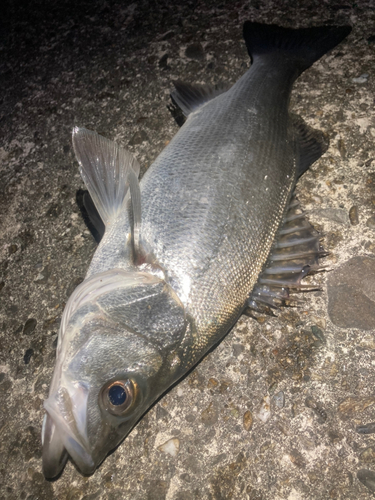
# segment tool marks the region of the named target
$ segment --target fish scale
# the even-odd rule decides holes
[[[299,74],[346,36],[351,29],[328,27],[294,30],[245,22],[244,35],[252,62],[250,69],[228,90],[223,87],[213,89],[176,82],[172,98],[187,116],[186,122],[138,183],[139,165],[129,153],[115,143],[85,129],[73,128],[73,145],[86,186],[98,213],[92,212],[92,219],[104,223],[105,231],[84,280],[69,298],[61,321],[55,371],[45,406],[46,414],[43,426],[43,469],[46,477],[55,477],[62,469],[69,455],[84,474],[91,474],[110,451],[123,439],[154,401],[198,362],[201,357],[228,332],[242,312],[283,305],[289,298],[289,291],[302,289],[301,280],[311,271],[319,270],[318,258],[324,254],[317,234],[300,214],[298,202],[290,201],[297,179],[324,151],[324,140],[301,121],[289,115],[288,106],[292,84]]]
[[[266,260],[296,178],[296,173],[285,112],[288,102],[289,93],[284,92],[282,98],[278,97],[268,113],[264,111],[264,99],[258,98],[265,81],[269,79],[266,66],[254,64],[249,72],[229,91],[193,114],[146,174],[141,184],[142,197],[146,200],[142,216],[142,237],[150,248],[168,248],[167,252],[156,252],[155,256],[161,267],[167,270],[176,291],[185,296],[186,312],[194,318],[198,338],[192,348],[196,354],[187,361],[189,366],[195,363],[198,357],[230,327],[237,317],[251,291]],[[180,179],[179,191],[163,198],[153,194],[157,188],[172,193],[169,171]],[[180,214],[178,204],[180,191],[190,198],[187,208],[188,213]],[[217,146],[226,142],[231,136],[230,155],[219,155]],[[279,78],[280,88],[291,87],[291,76],[286,73],[284,79]],[[181,293],[187,275],[195,286],[187,292]],[[199,200],[208,196],[210,203],[199,211]],[[193,172],[183,164],[187,157],[195,167]],[[262,117],[262,125],[252,119],[254,115]],[[255,92],[249,95],[248,88],[256,88]],[[268,192],[258,187],[268,185]],[[267,135],[267,141],[261,140],[263,134]],[[276,120],[284,112],[283,120]],[[201,262],[198,269],[194,262]],[[254,214],[254,206],[260,207]],[[250,114],[248,108],[256,111]],[[215,123],[225,124],[216,127]]]

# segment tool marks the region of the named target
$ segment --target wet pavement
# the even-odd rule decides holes
[[[35,1],[6,2],[2,31],[0,71],[0,231],[0,401],[0,497],[8,499],[130,499],[134,500],[247,499],[252,500],[369,499],[375,491],[375,455],[371,425],[375,420],[375,222],[375,7],[372,1],[325,3],[309,0],[305,2],[262,1],[214,2],[195,1],[75,2],[69,0],[45,4]],[[285,308],[274,317],[242,318],[220,345],[148,412],[129,436],[91,477],[83,477],[70,461],[58,481],[46,481],[42,475],[40,434],[45,400],[54,366],[57,333],[63,308],[71,292],[83,279],[96,244],[83,222],[76,201],[77,191],[84,188],[71,147],[71,131],[74,125],[85,126],[121,143],[136,155],[143,173],[178,129],[167,108],[173,79],[199,83],[235,82],[250,64],[240,30],[245,19],[294,27],[327,24],[352,24],[353,32],[342,44],[304,73],[295,86],[290,106],[312,126],[324,131],[330,139],[329,151],[298,181],[297,195],[310,220],[324,237],[324,246],[331,254],[323,261],[328,271],[312,277],[322,290],[305,294],[299,308]]]

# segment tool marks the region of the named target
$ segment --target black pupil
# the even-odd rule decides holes
[[[126,398],[126,392],[122,385],[114,385],[109,389],[108,393],[109,399],[112,405],[116,406],[121,405],[125,402]]]

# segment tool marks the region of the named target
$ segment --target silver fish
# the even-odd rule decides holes
[[[139,165],[129,152],[93,132],[78,128],[73,129],[73,145],[83,178],[105,228],[105,232],[90,265],[86,278],[71,295],[63,314],[58,342],[56,365],[48,399],[42,434],[44,475],[53,478],[63,469],[68,454],[83,473],[91,474],[111,450],[119,444],[154,401],[201,359],[206,352],[226,334],[246,308],[258,310],[283,304],[289,299],[289,288],[300,289],[302,278],[312,269],[317,269],[318,258],[322,253],[317,235],[301,214],[292,195],[297,179],[325,150],[323,137],[289,114],[288,107],[293,82],[306,69],[347,35],[351,27],[323,27],[294,30],[248,22],[244,26],[244,36],[252,63],[250,68],[229,90],[176,83],[172,98],[188,118],[186,122],[138,183]]]

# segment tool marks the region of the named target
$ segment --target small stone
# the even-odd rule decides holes
[[[48,265],[43,268],[43,269],[38,275],[34,281],[35,283],[40,284],[44,284],[47,282],[50,275],[50,269]]]
[[[15,244],[11,244],[8,249],[9,256],[10,255],[11,255],[17,252],[18,248],[19,247]]]
[[[190,59],[199,60],[203,60],[204,56],[204,51],[202,45],[198,42],[190,45],[186,48],[185,55]]]
[[[323,332],[318,326],[314,325],[312,325],[311,328],[311,330],[313,334],[320,342],[325,343],[326,343],[326,339]]]
[[[281,409],[284,407],[285,403],[285,396],[283,391],[279,391],[278,393],[273,396],[273,400],[276,406]]]
[[[314,440],[306,436],[302,435],[299,439],[301,444],[303,447],[305,449],[309,451],[313,450],[316,446]]]
[[[219,382],[215,379],[214,378],[210,378],[208,381],[207,386],[209,389],[212,389],[218,386]]]
[[[204,410],[202,411],[201,416],[202,422],[207,425],[212,425],[216,423],[218,419],[218,413],[216,408],[214,407],[212,401],[209,406]]]
[[[328,278],[328,313],[331,320],[335,325],[344,328],[357,328],[365,330],[375,330],[375,290],[374,286],[375,278],[375,259],[367,256],[358,256],[350,259],[341,266],[333,271]]]
[[[158,450],[162,451],[164,453],[171,455],[172,457],[176,457],[177,456],[179,452],[180,442],[178,438],[172,438],[163,444],[158,447]]]
[[[356,427],[356,432],[360,434],[370,434],[375,433],[375,422],[373,422],[365,425],[361,425]]]
[[[255,415],[260,421],[264,422],[264,423],[268,421],[271,415],[270,398],[271,397],[267,396],[263,399],[263,401],[258,411]]]
[[[253,425],[253,419],[252,414],[249,410],[247,411],[246,411],[243,417],[243,426],[246,431],[250,431]]]
[[[371,446],[367,448],[360,453],[360,460],[367,463],[374,463],[375,461],[375,447]]]
[[[170,30],[168,31],[162,35],[161,34],[160,40],[165,41],[170,39],[174,37],[175,36],[175,32],[172,30]]]
[[[375,403],[375,397],[370,396],[366,397],[348,397],[339,405],[338,410],[341,415],[341,417],[345,419],[354,417],[365,410],[367,408]]]
[[[34,353],[34,351],[31,347],[30,349],[27,349],[24,355],[24,362],[26,365],[29,364],[30,360]]]
[[[57,218],[61,213],[62,209],[60,205],[56,204],[52,204],[49,208],[47,212],[46,211],[46,216],[50,218]]]
[[[375,493],[375,473],[372,471],[366,469],[362,469],[357,472],[357,476],[358,480],[368,488],[371,492]]]
[[[168,58],[169,56],[166,52],[160,59],[158,63],[159,67],[163,69],[167,69],[168,67]]]
[[[337,146],[338,149],[343,160],[344,159],[346,158],[346,151],[345,142],[341,139],[339,139]]]
[[[366,72],[358,77],[352,78],[352,82],[360,84],[367,82],[369,76]]]
[[[351,225],[358,225],[359,223],[358,207],[356,206],[352,206],[349,211],[349,218]]]
[[[328,431],[328,436],[331,442],[335,444],[339,442],[343,439],[343,435],[338,432],[331,430],[332,431]]]
[[[23,328],[23,334],[25,335],[29,335],[33,333],[35,329],[37,324],[37,320],[33,318],[29,318],[26,322]]]
[[[375,216],[371,216],[366,222],[366,226],[370,228],[371,229],[375,229]]]
[[[244,346],[241,344],[234,344],[232,345],[233,355],[237,358],[244,350]]]
[[[314,214],[324,219],[326,219],[335,222],[347,225],[349,224],[349,220],[347,212],[344,210],[339,208],[335,209],[336,208],[327,208],[325,209],[320,209],[314,210]]]
[[[290,435],[289,434],[289,430],[288,423],[284,421],[281,420],[276,423],[277,428],[286,436]]]
[[[320,423],[324,423],[327,419],[327,414],[324,409],[322,405],[318,402],[314,400],[311,396],[308,396],[305,401],[305,405],[316,413],[318,417],[318,422]]]
[[[141,144],[146,141],[149,141],[149,138],[147,134],[144,130],[139,130],[139,131],[135,133],[129,142],[129,145],[137,145]]]
[[[305,468],[306,464],[302,454],[297,450],[294,449],[290,451],[289,457],[292,463],[296,466],[300,468]]]

